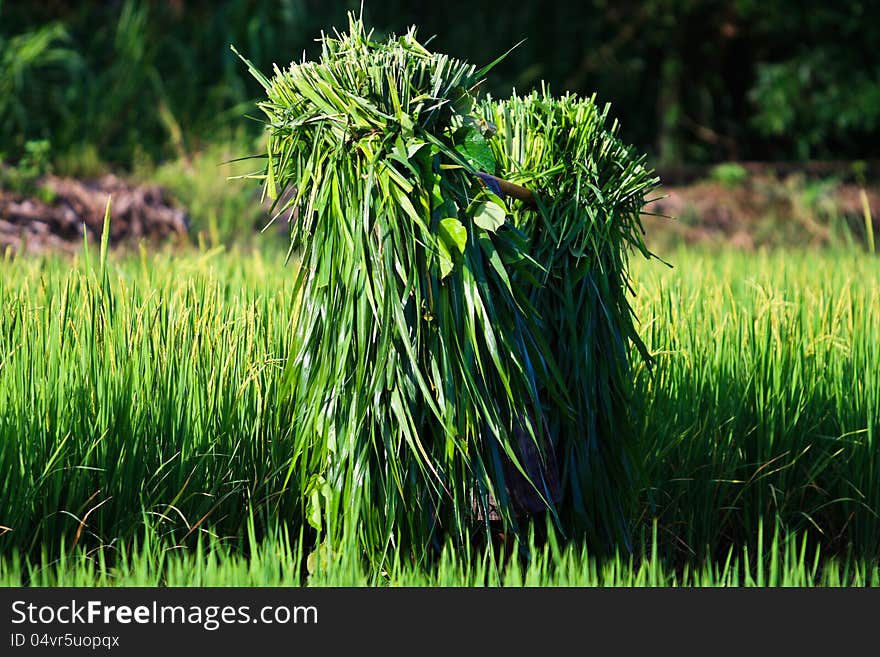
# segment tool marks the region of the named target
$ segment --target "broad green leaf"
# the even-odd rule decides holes
[[[453,100],[452,105],[455,112],[461,115],[467,115],[473,112],[475,103],[473,95],[468,90],[461,86],[457,86],[453,91]]]
[[[454,267],[454,262],[450,252],[444,240],[442,238],[437,240],[438,254],[438,265],[440,269],[440,275],[441,279],[445,279],[452,271]]]
[[[492,200],[488,201],[483,201],[477,204],[474,209],[473,220],[476,225],[490,232],[495,232],[506,222],[506,210]]]
[[[470,126],[465,130],[464,139],[456,146],[456,150],[476,169],[487,173],[494,174],[496,169],[496,162],[490,146],[485,138],[476,127]]]
[[[467,241],[467,231],[464,225],[456,218],[446,218],[440,221],[439,229],[439,233],[448,250],[451,254],[453,248],[456,248],[461,255],[465,252]]]
[[[330,494],[329,487],[324,477],[320,475],[315,475],[310,479],[308,488],[306,492],[306,519],[312,527],[319,531],[322,529],[323,516],[322,509],[322,497],[329,501]]]

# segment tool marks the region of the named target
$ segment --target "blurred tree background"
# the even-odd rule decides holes
[[[486,87],[495,96],[505,96],[512,86],[523,92],[545,80],[554,92],[597,93],[599,102],[610,102],[626,139],[650,154],[659,165],[737,160],[870,159],[880,145],[880,2],[859,1],[832,3],[815,0],[589,0],[580,3],[471,1],[389,0],[365,3],[364,18],[379,33],[400,32],[415,23],[422,38],[437,35],[430,47],[482,65],[525,39],[493,72]],[[345,25],[345,13],[361,3],[306,0],[153,1],[135,0],[11,2],[0,0],[0,154],[13,163],[25,155],[28,142],[48,139],[54,158],[72,168],[85,161],[121,168],[185,155],[212,141],[224,139],[245,124],[257,135],[259,123],[242,121],[261,92],[228,46],[232,44],[264,70],[316,53],[320,30]]]

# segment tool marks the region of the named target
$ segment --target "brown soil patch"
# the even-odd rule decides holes
[[[866,229],[861,193],[862,187],[854,183],[812,182],[797,173],[782,178],[766,175],[754,175],[734,186],[711,181],[700,181],[689,184],[661,187],[654,195],[655,200],[646,205],[645,212],[673,218],[645,216],[643,222],[650,245],[675,243],[694,244],[725,244],[747,250],[762,246],[830,246],[846,231],[857,241],[863,241]],[[865,188],[875,234],[880,238],[880,189],[870,186]]]
[[[47,176],[37,181],[35,187],[41,190],[40,198],[0,188],[0,254],[10,249],[16,252],[43,253],[50,251],[73,252],[81,248],[84,230],[90,243],[95,244],[100,240],[107,201],[111,197],[110,244],[115,245],[127,242],[135,243],[141,240],[156,242],[170,238],[182,238],[187,235],[188,221],[185,211],[176,206],[161,187],[153,185],[136,185],[110,174],[98,179],[85,181]]]

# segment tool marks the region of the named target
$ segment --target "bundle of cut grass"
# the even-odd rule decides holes
[[[654,179],[606,129],[592,102],[539,96],[478,105],[475,92],[486,70],[424,49],[412,30],[404,36],[376,43],[353,16],[348,34],[324,39],[319,61],[292,64],[269,79],[249,66],[268,94],[261,106],[268,118],[266,166],[258,176],[271,198],[287,198],[276,213],[291,212],[290,248],[299,261],[296,327],[285,383],[291,411],[291,461],[286,483],[302,491],[304,518],[322,535],[354,527],[369,550],[400,544],[423,545],[443,533],[461,538],[493,518],[514,531],[519,517],[549,509],[557,519],[603,539],[622,537],[625,525],[618,500],[633,485],[616,425],[626,392],[628,343],[636,337],[625,295],[625,243],[637,240],[638,211]],[[532,184],[538,195],[536,207],[506,201],[495,175]],[[576,514],[556,513],[569,505]]]
[[[639,217],[647,194],[660,181],[646,165],[644,156],[637,157],[616,135],[616,121],[608,128],[609,105],[600,111],[594,100],[569,95],[555,99],[544,89],[539,93],[481,104],[482,115],[497,126],[498,138],[490,141],[502,177],[533,189],[538,203],[516,205],[510,220],[529,237],[529,253],[543,268],[537,284],[526,284],[529,300],[542,319],[541,329],[552,347],[570,403],[567,413],[563,407],[544,404],[550,435],[555,437],[566,493],[566,526],[598,533],[605,543],[627,543],[628,511],[636,493],[638,461],[631,452],[627,422],[638,405],[631,393],[630,354],[633,345],[647,362],[651,361],[635,328],[633,313],[628,300],[627,245],[649,258]]]

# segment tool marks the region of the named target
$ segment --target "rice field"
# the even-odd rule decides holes
[[[439,545],[414,554],[389,542],[382,554],[365,554],[356,538],[330,546],[312,522],[334,492],[318,481],[301,481],[289,451],[290,410],[278,398],[290,342],[295,272],[280,252],[193,251],[109,256],[84,251],[73,260],[4,257],[0,268],[0,585],[498,585],[877,585],[880,550],[880,451],[875,443],[880,425],[880,259],[857,253],[780,252],[751,254],[684,252],[665,255],[674,267],[636,257],[631,262],[638,330],[655,360],[652,371],[637,365],[631,409],[634,445],[640,460],[638,514],[632,518],[634,550],[608,555],[540,526],[517,549],[476,540],[464,546]],[[344,525],[353,509],[323,522]]]

